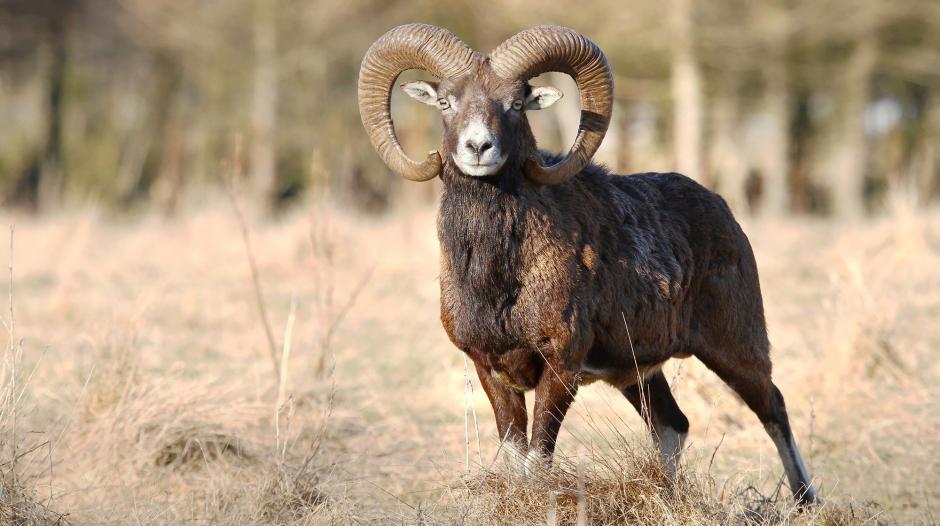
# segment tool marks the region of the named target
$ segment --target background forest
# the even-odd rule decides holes
[[[598,158],[620,172],[679,170],[717,189],[741,212],[824,214],[851,217],[880,210],[886,190],[894,184],[916,190],[925,201],[936,197],[940,182],[940,3],[930,0],[880,2],[787,0],[752,2],[742,0],[645,2],[629,1],[552,2],[539,8],[537,21],[528,1],[500,0],[483,5],[469,1],[137,0],[4,0],[0,10],[0,203],[42,211],[66,203],[97,203],[117,210],[148,203],[171,213],[185,196],[198,196],[219,183],[219,165],[237,135],[244,138],[253,195],[275,210],[330,184],[338,196],[368,210],[381,210],[399,201],[402,183],[389,175],[369,145],[357,115],[355,84],[363,51],[379,35],[394,25],[419,20],[450,28],[477,49],[488,50],[519,29],[540,23],[563,23],[586,33],[605,50],[617,75],[615,121]],[[561,149],[572,137],[577,116],[576,94],[569,90],[569,104],[536,124],[544,148]],[[405,141],[434,146],[438,132],[427,109],[395,102]]]

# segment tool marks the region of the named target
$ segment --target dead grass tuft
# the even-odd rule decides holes
[[[48,498],[41,498],[36,491],[37,467],[43,457],[42,453],[51,451],[50,443],[23,429],[22,422],[29,386],[33,371],[23,373],[24,348],[22,340],[18,340],[14,293],[14,229],[11,225],[9,242],[10,254],[9,262],[8,317],[0,314],[0,324],[7,331],[8,342],[0,360],[0,524],[20,526],[70,524],[66,515],[53,511],[51,491]],[[46,454],[45,458],[51,467],[51,456]]]
[[[494,469],[485,470],[480,476],[466,479],[456,495],[469,524],[606,524],[639,523],[666,524],[672,523],[695,524],[714,524],[726,510],[708,494],[707,487],[691,473],[681,473],[675,484],[669,480],[656,453],[649,447],[630,446],[625,442],[614,451],[572,458],[557,455],[551,468],[526,476],[515,473],[508,464],[500,464]]]
[[[252,461],[260,447],[249,433],[262,426],[266,415],[264,406],[245,399],[231,389],[211,383],[186,381],[179,378],[143,379],[131,374],[113,405],[89,420],[77,424],[69,447],[84,452],[94,461],[97,471],[118,469],[128,472],[140,472],[150,468],[193,469],[224,457],[230,460]],[[103,379],[104,384],[113,385],[111,380]]]
[[[290,524],[316,513],[328,503],[328,497],[320,488],[320,480],[317,474],[303,467],[291,469],[278,467],[272,474],[265,478],[259,493],[258,507],[261,511],[261,517],[266,521],[277,524]]]
[[[157,454],[153,464],[159,467],[168,467],[183,468],[189,466],[197,467],[225,456],[230,456],[234,458],[246,458],[246,453],[241,447],[236,437],[224,434],[214,433],[210,430],[191,428],[175,429],[172,434],[179,435],[174,439],[172,439],[161,448]]]
[[[0,524],[15,526],[55,526],[71,524],[67,515],[56,512],[40,499],[33,489],[26,481],[16,477],[11,469],[0,469]]]
[[[720,486],[710,476],[682,469],[675,482],[669,480],[653,447],[630,445],[622,435],[622,442],[613,450],[574,458],[556,455],[554,466],[531,475],[522,475],[514,472],[509,463],[499,464],[467,477],[451,490],[450,499],[457,505],[440,519],[442,523],[494,525],[515,524],[525,525],[602,524],[763,525],[840,525],[883,524],[879,519],[881,512],[875,505],[852,503],[844,506],[830,503],[800,511],[786,490],[767,495],[751,485]]]

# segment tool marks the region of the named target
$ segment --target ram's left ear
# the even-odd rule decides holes
[[[438,106],[438,97],[437,95],[438,83],[425,81],[413,81],[401,84],[401,87],[406,94],[412,98],[418,101],[431,106]]]
[[[525,99],[525,110],[536,110],[548,108],[561,98],[563,97],[563,92],[556,88],[548,86],[542,87],[532,87],[530,92]]]

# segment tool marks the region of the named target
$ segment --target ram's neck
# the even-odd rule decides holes
[[[441,248],[448,263],[444,270],[454,286],[465,291],[494,296],[488,300],[493,302],[506,301],[515,294],[519,285],[517,272],[523,264],[522,253],[526,210],[523,185],[514,182],[508,177],[499,176],[491,180],[477,179],[466,177],[445,167],[443,176],[444,188],[438,220],[438,232]]]

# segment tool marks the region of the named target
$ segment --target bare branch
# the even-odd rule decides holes
[[[243,175],[244,163],[242,152],[242,138],[237,135],[231,156],[225,164],[223,171],[223,179],[233,212],[238,223],[243,242],[250,271],[257,308],[267,341],[269,354],[276,381],[279,377],[280,369],[277,356],[277,347],[267,312],[260,276],[254,254],[249,231],[239,202],[237,186]]]

